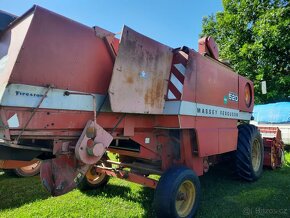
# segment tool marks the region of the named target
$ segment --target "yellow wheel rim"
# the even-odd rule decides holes
[[[98,173],[94,170],[94,167],[92,167],[86,174],[86,178],[89,183],[95,185],[99,183],[105,178],[106,174]]]
[[[253,143],[252,150],[252,163],[253,169],[256,173],[259,170],[261,162],[261,145],[258,139],[255,139]]]
[[[185,180],[180,186],[177,193],[175,204],[176,210],[179,217],[185,217],[189,215],[192,210],[193,206],[195,202],[196,196],[196,190],[194,184],[189,180]]]

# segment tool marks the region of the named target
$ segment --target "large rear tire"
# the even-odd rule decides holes
[[[236,154],[236,169],[237,175],[244,179],[248,181],[254,181],[261,177],[263,169],[264,149],[262,139],[258,129],[254,126],[249,124],[242,124],[238,126],[239,133],[238,131],[238,142]]]
[[[193,217],[196,213],[200,203],[201,193],[200,184],[198,176],[190,169],[185,167],[174,167],[165,172],[161,177],[155,190],[154,205],[157,217],[168,217],[166,218],[175,217]]]

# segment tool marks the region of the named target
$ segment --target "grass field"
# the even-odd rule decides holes
[[[75,190],[65,195],[58,197],[50,197],[42,187],[38,177],[28,178],[11,178],[0,172],[0,217],[104,217],[155,217],[152,206],[154,191],[136,184],[113,178],[104,189],[82,192]],[[290,217],[290,153],[286,153],[286,165],[281,169],[274,171],[265,168],[262,178],[256,182],[252,183],[244,182],[233,177],[229,170],[225,170],[225,167],[220,165],[213,168],[205,176],[201,177],[202,193],[202,204],[196,217]]]

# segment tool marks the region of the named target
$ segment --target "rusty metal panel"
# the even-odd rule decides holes
[[[113,68],[113,62],[111,59],[110,54],[103,40],[96,35],[100,29],[94,29],[66,18],[36,5],[24,16],[18,18],[12,26],[11,30],[17,30],[26,23],[28,28],[27,33],[18,32],[16,36],[25,39],[21,41],[20,48],[13,50],[13,55],[17,56],[17,61],[11,63],[11,69],[6,69],[11,75],[9,79],[9,83],[23,84],[37,86],[45,86],[48,84],[53,84],[55,88],[64,89],[90,93],[107,94]],[[15,46],[13,41],[9,46]],[[12,38],[14,33],[12,31]],[[10,32],[5,33],[6,35]]]
[[[162,114],[165,100],[164,99],[167,89],[169,76],[173,55],[171,48],[149,38],[140,34],[125,26],[122,33],[121,42],[119,46],[119,51],[115,63],[112,77],[109,89],[109,93],[112,110],[115,112],[139,113]]]

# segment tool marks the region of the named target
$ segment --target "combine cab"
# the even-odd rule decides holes
[[[234,154],[237,174],[248,181],[254,181],[261,176],[263,164],[263,143],[258,130],[254,125],[247,124],[251,118],[254,102],[253,82],[237,74],[230,68],[217,60],[218,54],[217,48],[212,38],[208,37],[199,40],[199,53],[187,47],[172,48],[151,39],[125,26],[119,41],[114,34],[99,27],[90,28],[35,5],[31,10],[15,20],[1,32],[0,45],[0,103],[1,127],[0,160],[30,161],[34,159],[44,160],[41,170],[41,179],[43,184],[52,195],[61,195],[78,186],[82,188],[101,187],[107,183],[110,175],[156,189],[154,204],[157,215],[161,217],[191,217],[196,213],[200,200],[201,191],[198,177],[204,174],[212,164],[226,156]],[[107,157],[106,150],[119,155],[119,161],[113,161]],[[161,176],[159,181],[151,178],[152,173]]]

